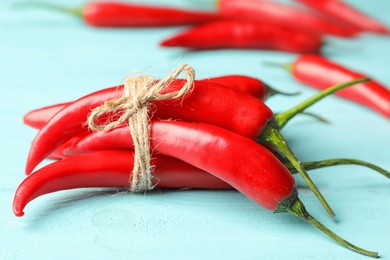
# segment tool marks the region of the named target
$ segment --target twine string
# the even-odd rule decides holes
[[[148,190],[153,189],[153,173],[150,161],[151,161],[150,148],[148,107],[151,101],[160,100],[176,99],[182,97],[192,89],[195,76],[195,71],[191,66],[184,64],[161,80],[155,81],[151,76],[144,76],[134,77],[130,76],[125,79],[124,86],[124,92],[122,96],[116,99],[108,100],[102,105],[92,110],[88,118],[88,125],[91,130],[96,131],[108,131],[126,122],[129,124],[129,130],[134,143],[134,164],[129,182],[130,182],[130,192],[142,192]],[[186,83],[179,89],[171,92],[163,93],[164,89],[170,85],[182,72],[186,72]],[[121,112],[120,117],[112,122],[103,123],[101,124],[97,123],[100,116],[111,112]]]

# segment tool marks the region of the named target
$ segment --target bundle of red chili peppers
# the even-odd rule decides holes
[[[105,89],[89,94],[74,101],[37,109],[27,114],[24,119],[26,124],[40,129],[31,146],[26,168],[27,177],[16,190],[13,209],[16,216],[22,216],[25,206],[34,199],[45,194],[66,189],[102,187],[129,188],[134,192],[157,188],[171,188],[236,189],[267,209],[277,212],[289,212],[309,222],[340,244],[359,253],[375,257],[377,253],[354,246],[325,227],[308,213],[300,200],[292,173],[299,172],[332,216],[332,211],[308,176],[305,170],[341,164],[358,164],[374,169],[390,179],[390,172],[366,162],[350,159],[336,159],[303,163],[299,162],[285,142],[279,131],[289,120],[323,98],[341,89],[370,80],[361,78],[328,88],[289,110],[275,115],[264,101],[270,88],[260,80],[242,75],[229,75],[195,81],[192,67],[184,65],[163,80],[154,80],[148,77],[131,77],[123,85]],[[33,172],[37,165],[46,158],[59,159]],[[143,110],[148,121],[143,126],[143,121],[130,121],[142,115]],[[139,142],[141,130],[146,130],[148,136],[146,145],[143,136]],[[150,157],[146,163],[142,154],[144,145]],[[187,72],[187,80],[176,79],[182,71]],[[138,169],[147,164],[146,173]],[[92,132],[89,128],[101,130]],[[222,162],[214,158],[224,158]]]
[[[332,36],[350,38],[354,37],[363,32],[370,32],[390,35],[389,29],[378,21],[358,10],[339,0],[295,0],[305,7],[268,0],[216,0],[218,8],[214,11],[192,10],[167,6],[156,6],[121,2],[103,1],[90,2],[82,8],[69,8],[47,3],[34,2],[22,5],[43,7],[72,14],[83,19],[85,23],[91,26],[104,27],[158,27],[186,25],[193,26],[179,33],[160,42],[161,47],[182,47],[195,50],[216,49],[250,49],[273,50],[297,53],[320,53],[324,42],[324,36]]]

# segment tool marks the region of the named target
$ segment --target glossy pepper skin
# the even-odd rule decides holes
[[[187,25],[207,22],[218,19],[218,15],[212,12],[187,10],[161,6],[152,6],[119,2],[113,2],[109,1],[105,2],[96,2],[89,2],[84,8],[83,15],[85,22],[90,25],[102,27],[140,27],[163,26]]]
[[[232,75],[225,75],[213,77],[202,79],[202,81],[207,82],[218,84],[246,93],[255,97],[261,100],[265,100],[269,97],[273,95],[278,93],[285,94],[278,91],[269,86],[262,81],[256,78],[244,75],[236,74]],[[38,129],[42,128],[49,120],[53,116],[63,108],[72,102],[66,102],[47,106],[32,110],[25,114],[23,118],[23,122],[27,125],[32,127]]]
[[[319,55],[300,55],[292,64],[285,66],[287,68],[295,79],[307,85],[321,90],[333,85],[350,80],[365,77],[364,74],[353,70]],[[365,106],[376,111],[390,120],[390,90],[385,86],[375,80],[371,80],[339,91],[335,94],[339,96]]]
[[[218,84],[212,84],[208,82],[199,81],[195,81],[193,90],[178,100],[153,101],[150,114],[155,118],[164,119],[180,119],[185,121],[210,123],[233,131],[254,140],[260,135],[262,129],[273,116],[271,109],[258,99],[248,94],[231,89]],[[83,132],[88,132],[88,127],[86,124],[86,120],[92,108],[102,105],[106,101],[123,96],[123,86],[119,86],[101,90],[85,96],[73,102],[61,110],[51,118],[47,124],[38,132],[32,143],[26,167],[26,173],[31,173],[34,168],[44,159],[52,153],[58,147],[73,137]],[[185,82],[182,80],[176,80],[164,90],[168,92],[176,90],[182,87]],[[101,118],[102,122],[112,115],[108,115],[104,118]]]
[[[60,103],[43,107],[36,109],[30,111],[24,115],[23,120],[24,124],[25,124],[33,128],[38,129],[42,128],[50,119],[52,117],[59,111],[70,103],[71,102],[63,102],[65,103]]]
[[[354,27],[363,31],[376,33],[388,35],[390,34],[389,28],[374,18],[355,8],[349,4],[344,1],[340,0],[294,0],[316,11],[321,14],[329,17],[330,18]]]
[[[354,37],[359,32],[356,29],[346,26],[341,25],[302,9],[294,6],[274,1],[258,0],[242,0],[238,1],[234,0],[218,0],[218,10],[222,15],[236,19],[253,20],[257,21],[274,23],[275,25],[284,24],[297,29],[305,30],[321,34],[343,37]]]
[[[220,84],[227,87],[246,93],[264,101],[269,97],[278,92],[273,89],[273,88],[269,86],[261,80],[257,78],[252,77],[244,75],[236,74],[232,74],[228,75],[225,75],[207,78],[201,80],[205,82],[210,82],[214,84]]]
[[[211,125],[200,123],[193,123],[174,121],[154,121],[150,126],[150,141],[151,149],[154,154],[161,154],[178,159],[194,166],[217,177],[243,193],[262,206],[270,210],[276,210],[280,202],[286,199],[293,193],[295,185],[294,179],[286,167],[269,151],[264,147],[249,139],[227,130]],[[23,194],[26,185],[22,185],[18,193]],[[223,158],[223,164],[221,161],[215,158]],[[19,209],[15,211],[20,214],[21,210]],[[37,171],[30,175],[32,176],[36,175]],[[40,174],[37,176],[44,176],[44,174]],[[126,180],[128,183],[128,176]]]
[[[54,4],[41,4],[41,6],[59,11],[70,13],[82,18],[86,24],[98,27],[161,27],[198,24],[218,19],[221,17],[216,13],[202,10],[191,10],[166,6],[148,5],[115,1],[92,1],[87,3],[82,9],[74,8],[69,8],[58,6]]]
[[[38,170],[24,179],[17,189],[15,193],[13,205],[13,211],[16,216],[23,216],[23,211],[26,205],[31,201],[40,196],[50,193],[63,190],[81,188],[95,188],[106,187],[125,188],[129,186],[130,176],[135,153],[131,150],[102,150],[70,157],[55,162],[47,165]],[[210,174],[182,161],[166,156],[154,154],[152,160],[152,164],[154,168],[154,175],[153,182],[156,188],[175,188],[232,189],[232,187],[219,179]]]
[[[319,34],[296,29],[280,24],[276,25],[272,23],[244,20],[222,20],[211,22],[193,27],[186,30],[160,42],[160,46],[165,47],[182,47],[194,50],[231,49],[253,49],[281,51],[295,53],[319,53],[322,46],[322,38]]]

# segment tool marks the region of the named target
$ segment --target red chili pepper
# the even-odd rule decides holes
[[[281,92],[276,90],[257,78],[252,77],[244,75],[235,74],[231,75],[223,75],[221,76],[202,79],[202,81],[209,82],[216,84],[220,84],[233,89],[238,90],[253,96],[263,101],[267,99],[267,98],[276,94],[293,95],[292,94]]]
[[[41,129],[47,122],[52,117],[59,111],[71,102],[67,102],[65,103],[61,103],[43,107],[38,109],[35,109],[31,111],[24,115],[23,120],[23,122],[27,125],[37,129]]]
[[[294,95],[297,93],[288,93],[282,92],[271,87],[259,79],[243,75],[225,75],[221,76],[208,78],[203,79],[202,81],[215,83],[223,85],[249,94],[262,100],[266,100],[267,98],[276,94],[289,95]],[[67,103],[62,103],[48,106],[33,110],[24,115],[23,120],[25,124],[37,129],[39,129],[43,127],[51,117],[71,102],[65,102]]]
[[[60,6],[55,4],[39,2],[27,3],[23,4],[23,6],[28,6],[41,7],[72,14],[83,19],[85,23],[92,26],[105,27],[158,27],[197,24],[212,21],[220,18],[219,14],[213,12],[201,10],[189,10],[181,8],[177,8],[166,6],[159,6],[110,1],[93,1],[88,3],[82,8],[71,8]]]
[[[213,174],[228,183],[235,183],[235,188],[242,190],[248,190],[247,195],[254,198],[256,202],[268,209],[272,210],[276,210],[280,201],[288,197],[293,192],[294,186],[294,180],[291,175],[281,162],[276,159],[273,154],[260,145],[253,141],[225,129],[210,125],[198,123],[191,123],[175,121],[151,121],[153,122],[150,126],[150,134],[151,150],[155,153],[160,153],[181,160]],[[211,153],[225,159],[222,165],[218,160],[208,160]],[[265,197],[259,197],[254,187],[264,186],[261,193]],[[276,185],[267,185],[271,182],[279,183]],[[109,164],[116,161],[109,160]],[[31,176],[36,175],[33,172]],[[251,157],[247,157],[250,153]]]
[[[365,250],[357,247],[344,240],[328,229],[310,215],[305,209],[303,204],[298,198],[294,180],[287,168],[267,149],[251,140],[227,130],[210,125],[198,123],[191,123],[175,121],[156,121],[150,126],[151,148],[155,153],[161,153],[176,158],[212,174],[227,183],[265,208],[277,212],[289,212],[309,222],[338,243],[361,254],[377,257],[378,253]],[[76,174],[76,183],[74,173],[77,167],[86,167],[86,163],[78,160],[78,156],[68,158],[73,163],[66,163],[67,158],[52,165],[64,162],[55,171],[43,168],[28,176],[16,191],[14,202],[14,211],[16,215],[22,215],[24,206],[32,199],[47,192],[52,192],[59,189],[73,187],[65,183],[72,183],[77,187],[87,187],[103,185],[105,180],[108,186],[116,186],[129,180],[122,177],[116,177],[121,179],[120,183],[109,175],[102,174],[102,170],[107,174],[105,167],[109,167],[117,161],[116,157],[109,158],[105,157],[90,159],[86,171],[87,179],[82,178],[83,174]],[[210,159],[210,154],[224,159],[222,164],[220,160]],[[108,165],[97,168],[95,166],[108,161]],[[67,172],[67,167],[76,167],[72,169]]]
[[[273,50],[297,53],[319,53],[322,45],[322,38],[319,34],[288,27],[284,25],[265,22],[234,20],[221,20],[192,27],[180,33],[162,41],[159,46],[166,47],[183,47],[195,50],[226,49],[250,49]]]
[[[193,90],[182,99],[174,100],[156,101],[152,102],[154,108],[152,114],[153,118],[168,119],[178,119],[186,121],[210,123],[233,131],[239,134],[274,148],[289,159],[327,210],[330,216],[334,216],[333,212],[285,141],[283,137],[278,130],[288,122],[291,118],[330,93],[344,87],[368,79],[362,79],[340,85],[325,91],[287,111],[274,116],[271,110],[264,103],[250,95],[227,88],[220,85],[199,81],[195,81]],[[90,110],[101,105],[106,101],[121,97],[123,93],[123,87],[114,87],[107,89],[101,90],[81,98],[67,106],[56,114],[38,133],[32,143],[26,166],[26,174],[31,173],[34,168],[61,145],[73,137],[88,130],[85,122]],[[163,91],[167,93],[182,88],[184,80],[176,80]],[[104,123],[107,118],[113,119],[111,114],[99,120]]]
[[[219,10],[221,14],[229,17],[262,21],[272,22],[275,24],[281,24],[296,28],[302,29],[321,34],[326,34],[343,37],[354,37],[358,32],[358,30],[335,23],[329,20],[302,9],[294,6],[272,1],[256,0],[242,0],[238,1],[234,0],[219,0],[218,3]]]
[[[69,148],[74,146],[75,143],[88,134],[89,133],[81,133],[81,134],[70,139],[62,144],[56,149],[47,157],[48,159],[57,160],[67,157],[67,155],[65,153]]]
[[[34,199],[45,194],[62,190],[79,188],[100,187],[119,187],[123,188],[128,187],[130,175],[133,163],[133,151],[117,150],[107,150],[105,151],[98,151],[66,158],[47,165],[27,177],[20,185],[15,194],[14,203],[14,212],[16,216],[23,216],[23,210],[28,203]],[[193,188],[232,189],[232,187],[214,176],[191,165],[174,158],[161,155],[153,154],[152,165],[154,165],[154,177],[153,182],[157,187],[164,188]]]
[[[294,0],[318,12],[331,18],[365,31],[373,32],[387,35],[390,34],[389,28],[374,18],[371,17],[359,10],[353,7],[347,3],[341,0]]]
[[[321,90],[338,83],[364,77],[368,77],[361,73],[353,70],[319,55],[301,55],[291,64],[283,66],[289,71],[295,79],[307,85]],[[390,90],[377,81],[371,80],[372,81],[361,83],[347,89],[340,90],[336,95],[363,105],[378,112],[390,120]]]

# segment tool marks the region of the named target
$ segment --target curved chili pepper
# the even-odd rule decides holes
[[[223,85],[243,92],[258,98],[259,99],[265,101],[267,98],[277,94],[289,96],[298,94],[296,93],[290,93],[282,92],[273,88],[257,78],[252,77],[244,75],[236,74],[231,74],[229,75],[225,75],[214,77],[202,79],[202,81],[214,83]]]
[[[345,247],[365,255],[376,257],[378,253],[365,250],[357,247],[344,240],[324,226],[310,215],[305,209],[303,204],[298,198],[294,179],[286,167],[269,151],[264,147],[249,139],[227,130],[212,125],[174,121],[155,121],[150,126],[151,148],[155,153],[159,153],[176,158],[212,174],[230,185],[263,207],[276,212],[289,212],[309,222],[338,243]],[[47,175],[41,172],[46,168],[42,168],[27,177],[17,190],[15,197],[14,210],[17,215],[21,215],[25,205],[30,199],[42,194],[53,191],[57,187],[65,186],[67,174],[73,175],[71,170],[64,175],[60,172],[62,181],[57,180],[55,171],[49,171]],[[90,180],[85,181],[81,179],[76,185],[78,187],[96,185],[95,181],[101,183],[100,180],[96,180],[91,184]],[[211,154],[223,159],[223,163],[210,157]],[[94,168],[99,160],[93,159],[91,167]],[[110,185],[118,185],[114,180],[107,180]],[[25,183],[36,175],[37,180],[30,181],[30,185]],[[39,180],[46,177],[50,172],[54,174],[44,180]],[[77,156],[67,158],[71,160],[77,160]],[[61,171],[66,171],[64,167],[56,167]],[[108,179],[99,173],[97,177]],[[35,191],[43,186],[42,190],[37,193]],[[38,186],[30,186],[38,182]],[[75,178],[69,177],[68,182]],[[110,163],[115,163],[115,157]],[[72,168],[72,163],[66,165]]]
[[[234,0],[219,0],[218,2],[219,12],[223,15],[237,19],[237,18],[271,22],[277,25],[281,24],[285,24],[293,28],[302,29],[321,34],[327,34],[342,37],[354,37],[359,32],[356,29],[341,25],[297,7],[273,1],[257,0],[242,0],[238,1]]]
[[[98,151],[66,158],[47,165],[27,177],[20,185],[16,191],[13,206],[14,212],[16,216],[23,216],[23,210],[28,203],[34,199],[45,194],[62,190],[79,188],[100,187],[119,187],[123,188],[128,187],[130,175],[133,163],[133,151],[129,150],[106,150],[104,151]],[[156,187],[165,188],[175,188],[232,189],[232,187],[214,176],[191,165],[174,158],[156,154],[153,154],[152,164],[154,168],[154,175],[153,182]]]
[[[83,19],[86,24],[99,27],[157,27],[170,26],[187,25],[203,23],[222,18],[218,13],[201,10],[196,11],[170,7],[166,6],[159,6],[120,2],[110,1],[93,1],[88,3],[83,8],[70,8],[50,3],[38,2],[19,4],[19,6],[24,7],[31,6],[44,8],[71,14]]]
[[[32,110],[25,114],[23,118],[23,122],[27,125],[32,127],[38,129],[42,128],[47,122],[52,117],[59,111],[70,103],[71,102],[63,102],[65,103],[61,103],[43,107],[36,109]]]
[[[250,49],[273,50],[296,53],[319,53],[322,46],[322,38],[319,34],[288,27],[284,25],[265,22],[234,20],[220,20],[192,27],[180,33],[162,41],[159,46],[166,47],[183,47],[195,50],[226,49]]]
[[[235,187],[239,190],[247,190],[247,195],[254,197],[256,202],[268,209],[275,210],[278,208],[279,202],[291,195],[295,186],[293,177],[279,160],[270,152],[262,146],[251,140],[227,130],[211,125],[199,123],[191,123],[175,121],[153,121],[150,125],[150,142],[151,150],[155,153],[160,153],[183,161],[201,169],[216,175],[221,179],[228,183],[236,182]],[[223,165],[217,160],[212,160],[208,159],[212,153],[224,159]],[[260,198],[253,187],[259,187],[263,186],[261,194],[264,195]],[[278,183],[277,187],[270,185],[270,182]],[[247,156],[251,153],[251,157]]]
[[[214,83],[223,85],[226,87],[232,88],[249,94],[262,100],[266,100],[267,98],[276,94],[289,95],[296,95],[296,93],[288,93],[282,92],[273,88],[266,84],[262,81],[257,78],[252,77],[248,76],[235,74],[236,75],[225,75],[221,76],[202,79],[202,81]],[[48,106],[37,109],[32,110],[24,115],[23,120],[25,124],[37,129],[42,128],[49,120],[55,114],[67,105],[68,105],[72,102],[66,102]]]
[[[62,144],[56,149],[47,157],[48,159],[57,160],[62,159],[68,156],[65,151],[68,151],[70,147],[73,147],[79,140],[83,138],[89,134],[89,132],[85,132],[68,140]]]
[[[283,66],[283,67],[289,71],[296,80],[314,88],[322,90],[332,85],[358,78],[365,77],[363,73],[355,71],[319,55],[300,55],[293,63]],[[385,86],[374,80],[358,84],[350,88],[341,90],[335,94],[339,96],[365,106],[379,113],[389,119],[390,119],[390,90]]]
[[[318,12],[319,13],[341,22],[347,24],[365,31],[372,32],[389,35],[390,33],[389,29],[383,24],[374,18],[371,17],[359,10],[346,3],[345,1],[339,0],[294,0]]]
[[[152,102],[155,109],[151,115],[155,118],[173,118],[193,122],[201,122],[213,124],[230,130],[274,148],[290,160],[326,209],[331,217],[335,215],[294,154],[290,149],[278,130],[286,124],[291,118],[327,95],[339,89],[362,81],[361,79],[336,86],[330,90],[323,91],[307,101],[283,113],[275,115],[263,102],[247,94],[230,89],[217,84],[212,84],[200,81],[195,81],[193,90],[182,99],[159,101]],[[32,143],[26,166],[26,173],[29,174],[41,161],[47,157],[61,145],[73,137],[88,130],[85,121],[92,108],[102,105],[105,101],[120,97],[123,93],[123,87],[114,87],[95,92],[81,98],[67,106],[56,114],[38,133]],[[180,88],[184,84],[184,80],[176,80],[165,89],[166,93]],[[110,114],[100,120],[104,121],[108,118],[113,119],[114,115]]]

